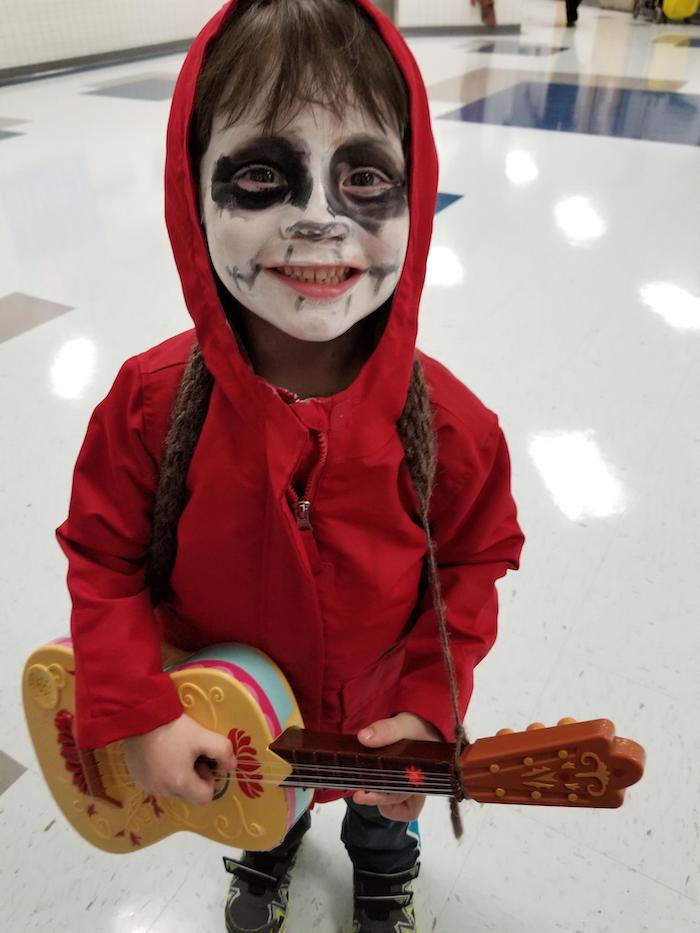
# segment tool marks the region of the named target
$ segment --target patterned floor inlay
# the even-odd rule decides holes
[[[24,133],[16,131],[15,128],[28,122],[29,121],[12,118],[6,118],[0,117],[0,140],[25,135]]]
[[[439,192],[437,198],[436,213],[439,213],[459,200],[464,196],[460,195]]]
[[[700,95],[671,93],[615,87],[523,81],[514,87],[503,90],[443,115],[437,119],[542,129],[602,136],[672,143],[695,146],[700,146]]]
[[[0,751],[0,796],[27,770],[25,766],[21,765],[4,752]]]
[[[472,48],[468,51],[483,54],[516,55],[521,56],[544,57],[552,56],[561,52],[567,51],[569,47],[555,47],[532,44],[522,43],[516,40],[496,40],[480,44]]]
[[[17,292],[0,297],[0,344],[27,331],[40,326],[71,310],[71,307],[22,293]]]
[[[610,75],[580,75],[576,73],[538,73],[520,69],[480,68],[458,77],[445,80],[429,86],[429,95],[431,100],[452,102],[465,105],[514,87],[523,82],[534,82],[577,85],[582,84],[598,88],[623,88],[629,90],[644,90],[676,92],[682,88],[686,82],[680,81],[634,78],[626,78]]]
[[[95,85],[92,89],[84,93],[91,95],[113,97],[134,100],[163,101],[171,99],[175,86],[176,78],[165,75],[151,74],[131,77],[127,80],[113,81]]]
[[[666,34],[654,40],[655,44],[667,44],[680,47],[700,48],[700,37],[691,37],[681,34]]]

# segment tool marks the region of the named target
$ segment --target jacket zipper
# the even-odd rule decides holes
[[[328,454],[328,441],[326,435],[322,433],[318,433],[319,458],[310,474],[304,491],[301,497],[297,496],[296,491],[291,484],[288,489],[288,496],[294,512],[298,529],[302,531],[314,531],[311,522],[311,508],[313,497],[317,488],[321,473],[326,463]]]

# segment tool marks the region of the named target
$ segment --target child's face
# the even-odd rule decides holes
[[[263,136],[253,114],[226,130],[220,117],[214,123],[211,141],[201,163],[200,186],[202,211],[211,259],[219,278],[241,305],[290,336],[307,341],[330,341],[379,308],[392,294],[400,276],[406,254],[409,220],[405,181],[405,159],[397,131],[382,132],[359,108],[348,108],[341,123],[325,108],[307,106],[288,126],[273,135]]]

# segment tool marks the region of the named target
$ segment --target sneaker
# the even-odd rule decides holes
[[[291,870],[296,860],[299,844],[281,857],[270,853],[244,852],[241,861],[224,856],[225,869],[232,875],[225,909],[226,933],[282,933],[286,920]]]
[[[408,870],[392,874],[384,874],[356,870],[354,876],[354,912],[352,933],[406,933],[417,930],[413,902],[413,883],[419,872],[419,862],[414,867]]]

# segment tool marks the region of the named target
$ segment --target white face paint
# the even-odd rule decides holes
[[[302,340],[321,342],[337,338],[381,306],[393,294],[402,270],[408,242],[409,218],[405,181],[405,159],[397,131],[382,132],[357,108],[348,108],[342,123],[324,108],[307,106],[283,131],[263,137],[253,115],[225,130],[223,117],[215,119],[211,141],[201,163],[200,186],[204,224],[213,266],[227,289],[241,305],[288,335]]]

